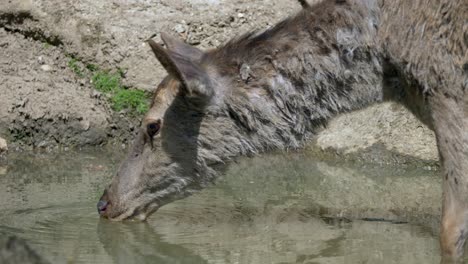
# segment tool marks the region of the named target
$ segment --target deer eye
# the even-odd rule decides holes
[[[159,132],[161,123],[159,119],[158,121],[147,124],[147,133],[150,138],[152,138]]]

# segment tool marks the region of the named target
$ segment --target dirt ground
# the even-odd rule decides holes
[[[140,120],[121,113],[114,113],[110,108],[105,97],[93,90],[88,77],[78,77],[68,64],[72,56],[82,65],[92,63],[103,69],[120,70],[123,74],[123,84],[131,88],[152,91],[165,74],[145,42],[149,37],[159,41],[160,32],[167,32],[203,49],[215,48],[233,37],[254,29],[265,29],[302,8],[296,0],[103,0],[1,0],[0,17],[0,135],[17,148],[55,148],[59,146],[73,146],[98,145],[110,142],[126,143],[132,136]],[[390,150],[424,159],[437,160],[433,135],[406,111],[399,108],[387,106],[383,108],[373,108],[363,113],[342,116],[318,136],[317,146],[322,149],[333,149],[347,155],[378,145]],[[363,123],[361,115],[373,116],[374,123]],[[361,140],[363,132],[371,141]]]
[[[0,6],[0,92],[0,135],[16,146],[50,148],[60,145],[78,146],[103,144],[113,138],[123,141],[130,137],[139,120],[113,113],[103,98],[93,90],[88,79],[77,76],[67,64],[72,56],[83,64],[92,63],[104,69],[119,69],[124,73],[123,84],[129,87],[151,91],[164,76],[165,72],[152,54],[145,41],[151,37],[159,40],[159,32],[168,32],[202,48],[216,47],[237,34],[256,28],[265,28],[301,7],[294,1],[204,1],[198,0],[144,1],[136,0],[116,1],[106,0],[102,1],[22,0],[18,1],[8,1]]]

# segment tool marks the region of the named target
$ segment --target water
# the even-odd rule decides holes
[[[409,263],[438,263],[440,259],[437,234],[438,216],[440,212],[440,181],[437,173],[423,170],[365,166],[325,161],[300,153],[276,154],[241,160],[232,166],[226,176],[219,180],[218,184],[194,196],[163,207],[145,223],[134,222],[114,223],[98,217],[95,205],[104,187],[109,181],[118,164],[121,154],[94,151],[53,155],[19,155],[12,157],[8,168],[0,168],[0,233],[17,235],[28,240],[32,247],[52,263]]]

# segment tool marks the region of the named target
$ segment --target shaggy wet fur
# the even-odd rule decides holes
[[[114,206],[102,215],[119,220],[142,215],[143,219],[164,204],[188,195],[212,182],[226,167],[231,159],[243,155],[251,155],[273,149],[301,148],[307,140],[313,137],[315,129],[337,114],[358,109],[383,100],[399,100],[436,132],[441,159],[444,169],[444,207],[441,232],[441,245],[444,256],[454,260],[461,255],[468,228],[468,98],[466,94],[468,67],[468,22],[468,6],[465,0],[427,0],[423,1],[385,0],[324,1],[310,6],[304,1],[300,1],[305,8],[294,16],[261,33],[254,32],[235,39],[215,50],[202,52],[167,36],[163,37],[167,50],[154,43],[150,43],[157,57],[170,74],[157,89],[152,107],[144,119],[141,132],[132,150],[103,198]],[[146,125],[156,122],[163,124],[157,136],[148,136]]]
[[[282,22],[272,29],[259,34],[251,33],[228,43],[223,47],[207,54],[204,64],[216,68],[220,75],[224,77],[229,76],[229,83],[234,84],[239,88],[232,90],[230,96],[224,95],[222,110],[235,124],[243,139],[247,139],[250,145],[248,149],[252,152],[259,152],[271,149],[284,149],[301,147],[305,141],[312,136],[315,128],[336,114],[360,108],[383,99],[382,82],[382,64],[372,36],[376,36],[376,16],[361,8],[361,13],[351,17],[347,13],[350,6],[324,3],[302,11],[296,16]]]

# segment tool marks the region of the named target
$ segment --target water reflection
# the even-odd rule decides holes
[[[103,188],[109,181],[120,159],[116,153],[100,152],[82,152],[56,155],[17,156],[10,159],[8,171],[0,177],[0,232],[17,235],[30,241],[33,247],[53,263],[311,263],[439,263],[437,229],[440,200],[440,180],[436,173],[416,169],[410,170],[320,161],[303,153],[276,154],[241,160],[230,168],[226,176],[216,185],[187,199],[165,206],[146,222],[115,223],[96,217],[95,204]],[[363,221],[359,219],[377,219],[385,221]]]
[[[167,263],[182,264],[186,263],[195,264],[208,262],[184,247],[175,244],[171,244],[163,241],[160,235],[147,223],[139,223],[135,222],[125,223],[118,223],[112,222],[102,219],[98,225],[97,231],[99,239],[107,253],[112,259],[114,263],[120,263],[124,264],[131,263]]]

